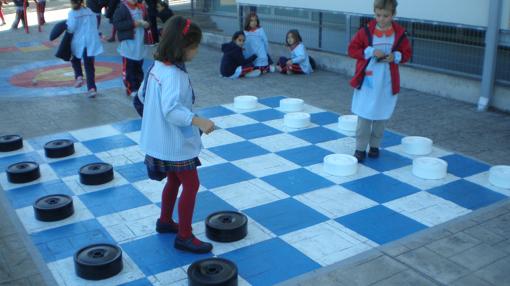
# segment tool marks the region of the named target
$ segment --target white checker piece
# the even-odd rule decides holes
[[[418,188],[421,190],[426,190],[441,186],[455,181],[459,180],[459,178],[452,174],[448,173],[446,177],[442,179],[433,180],[431,179],[423,179],[416,176],[412,173],[412,165],[408,165],[403,167],[396,169],[384,172],[384,174],[391,177],[413,186]]]
[[[401,144],[393,146],[384,149],[396,153],[400,155],[408,158],[413,159],[420,157],[424,157],[424,156],[437,158],[442,157],[453,154],[453,152],[450,152],[440,148],[433,146],[432,145],[432,149],[431,153],[423,156],[413,155],[409,154],[405,152],[403,147]]]
[[[489,181],[489,171],[488,171],[473,175],[469,177],[463,178],[466,180],[479,185],[483,187],[487,188],[493,191],[497,192],[506,196],[510,196],[510,189],[506,189],[502,188],[492,185]]]
[[[353,175],[349,176],[338,176],[332,175],[324,171],[324,166],[322,162],[318,164],[312,165],[305,168],[337,184],[341,184],[374,175],[379,174],[379,172],[371,168],[361,164],[358,164],[358,168],[357,172]]]

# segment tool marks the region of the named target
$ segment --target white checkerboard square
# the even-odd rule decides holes
[[[77,195],[94,192],[110,188],[125,185],[130,183],[118,173],[114,171],[114,177],[112,181],[99,185],[85,185],[80,182],[80,175],[75,175],[62,178],[62,181]]]
[[[219,129],[207,135],[204,135],[201,137],[204,148],[210,148],[222,145],[230,144],[240,142],[245,140],[243,138],[228,131],[223,129]]]
[[[287,198],[290,196],[283,192],[263,181],[259,179],[254,179],[222,187],[209,190],[239,210],[251,208],[266,204],[283,199]]]
[[[78,222],[83,221],[94,218],[94,216],[77,196],[72,197],[73,200],[74,214],[67,218],[62,220],[51,222],[46,222],[40,221],[35,218],[33,206],[29,206],[15,210],[22,223],[24,227],[29,234],[31,233],[38,232]]]
[[[110,164],[114,167],[116,167],[130,164],[144,161],[145,155],[140,149],[138,145],[122,148],[113,149],[108,151],[96,153],[95,155],[102,161],[106,163]]]
[[[71,155],[65,157],[59,158],[49,158],[45,156],[45,152],[44,149],[39,150],[37,151],[42,158],[45,158],[46,162],[51,163],[55,162],[69,159],[74,158],[76,158],[92,154],[92,152],[80,142],[74,142],[74,145],[75,153]]]
[[[355,137],[355,131],[350,131],[344,130],[339,128],[338,123],[337,121],[337,123],[327,124],[329,125],[324,125],[325,128],[338,132],[346,136],[351,137]]]
[[[312,165],[305,168],[337,184],[341,184],[374,175],[378,174],[379,172],[362,164],[358,164],[358,168],[357,172],[353,175],[349,176],[338,176],[332,175],[324,171],[324,166],[322,162],[318,164]]]
[[[412,165],[408,165],[401,168],[396,169],[384,172],[384,174],[401,181],[408,184],[416,187],[422,190],[426,190],[434,188],[440,186],[459,180],[459,178],[452,174],[448,173],[446,177],[442,179],[433,180],[429,179],[423,179],[415,176],[412,172]]]
[[[268,153],[270,154],[261,155],[231,162],[235,165],[253,175],[260,178],[266,176],[273,174],[280,173],[300,168],[300,166],[273,153]]]
[[[484,187],[491,190],[502,194],[510,197],[510,189],[507,189],[501,188],[491,184],[489,181],[489,171],[484,172],[480,173],[464,178],[466,180]]]
[[[126,136],[138,144],[140,144],[140,137],[141,131],[135,131],[133,132],[125,133]]]
[[[215,125],[219,127],[224,129],[228,128],[241,126],[245,125],[258,123],[258,121],[248,117],[241,114],[235,114],[231,115],[218,117],[216,117],[212,119]]]
[[[289,134],[283,133],[284,134],[279,134],[257,138],[250,140],[250,142],[254,143],[271,152],[276,152],[307,146],[311,145],[311,143]]]
[[[5,172],[0,173],[0,184],[5,191],[14,189],[31,185],[38,184],[43,182],[47,182],[58,179],[58,176],[48,164],[40,164],[39,167],[41,177],[36,180],[26,183],[20,183],[22,184],[8,182],[7,173]]]
[[[221,157],[210,151],[206,149],[204,149],[200,152],[199,157],[200,161],[202,165],[199,168],[216,165],[219,164],[226,163],[227,161]]]
[[[323,142],[316,144],[318,146],[322,148],[332,152],[336,154],[342,154],[353,155],[355,150],[356,142],[355,138],[349,137],[345,137],[337,140],[334,140]]]
[[[373,243],[368,243],[367,239],[350,231],[340,224],[334,221],[328,221],[295,231],[281,236],[282,239],[321,265],[326,266],[368,250],[373,247]]]
[[[101,138],[107,137],[120,134],[122,133],[110,125],[101,125],[103,126],[99,126],[87,128],[72,131],[68,132],[75,138],[79,141],[86,141]]]
[[[123,264],[123,268],[120,273],[110,278],[96,281],[83,279],[77,276],[75,272],[73,257],[70,257],[49,263],[48,266],[56,281],[60,285],[65,285],[110,286],[118,285],[143,278],[144,276],[143,272],[139,269],[132,259],[128,256],[126,252],[122,252]]]
[[[34,151],[33,147],[25,140],[23,140],[23,147],[20,149],[12,151],[6,152],[0,152],[0,158],[8,157],[10,156],[22,154],[27,153]],[[44,155],[43,156],[44,158]]]
[[[345,188],[341,186],[336,185],[331,187],[321,189],[298,195],[294,197],[297,200],[323,214],[330,218],[337,218],[343,216],[362,210],[378,205],[378,203]]]
[[[104,227],[117,243],[122,243],[151,235],[156,233],[155,229],[156,221],[160,214],[160,208],[153,204],[148,205],[127,210],[99,217],[97,219]]]
[[[431,227],[469,213],[472,211],[462,207],[450,201],[446,200],[424,191],[422,191],[417,193],[385,203],[384,204],[385,206],[413,219],[427,226]]]
[[[197,238],[203,241],[211,242],[214,246],[212,251],[214,255],[219,255],[244,247],[248,246],[276,237],[276,235],[271,232],[266,228],[259,224],[254,220],[247,216],[248,220],[248,233],[246,237],[238,241],[226,243],[218,242],[213,241],[207,238],[206,234],[205,225],[204,221],[196,223],[192,225],[193,231]]]

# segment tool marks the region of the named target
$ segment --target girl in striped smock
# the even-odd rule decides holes
[[[243,53],[245,58],[249,58],[253,55],[257,56],[253,63],[256,69],[260,69],[261,73],[274,72],[275,68],[271,65],[272,63],[268,53],[268,39],[264,29],[260,26],[260,22],[258,17],[256,13],[252,12],[253,13],[248,14],[245,20],[244,27],[245,40]]]
[[[151,179],[160,180],[168,178],[162,193],[161,213],[156,225],[156,231],[160,233],[177,233],[174,243],[174,247],[181,250],[198,253],[205,253],[212,250],[212,244],[200,241],[193,236],[191,225],[196,196],[200,185],[197,171],[197,167],[201,165],[198,157],[202,147],[200,133],[211,133],[214,129],[214,123],[207,119],[199,117],[193,112],[192,107],[195,97],[187,71],[184,63],[193,59],[197,52],[202,35],[200,28],[189,19],[174,15],[166,24],[155,55],[155,62],[142,86],[137,96],[144,103],[140,143],[140,147],[146,154],[145,162]],[[172,216],[179,188],[182,184],[183,189],[178,204],[178,224],[172,220]]]

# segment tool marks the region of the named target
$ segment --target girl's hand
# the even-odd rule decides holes
[[[384,62],[388,62],[389,63],[394,62],[394,54],[392,53],[388,54],[383,60]]]
[[[206,134],[208,134],[215,130],[214,122],[208,119],[202,118],[195,116],[192,120],[192,124],[196,126],[203,132]]]
[[[146,29],[150,27],[150,26],[149,22],[145,21],[142,21],[142,26]]]
[[[287,66],[291,66],[292,65],[292,61],[290,60],[289,59],[286,63]]]
[[[381,60],[382,59],[386,56],[383,51],[377,49],[375,50],[374,51],[374,55],[377,59]]]

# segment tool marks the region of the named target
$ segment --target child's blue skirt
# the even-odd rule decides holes
[[[168,172],[176,172],[196,169],[201,163],[198,157],[183,161],[170,161],[162,160],[146,155],[144,163],[145,163],[147,167],[148,175],[150,179],[160,181],[166,178]]]

